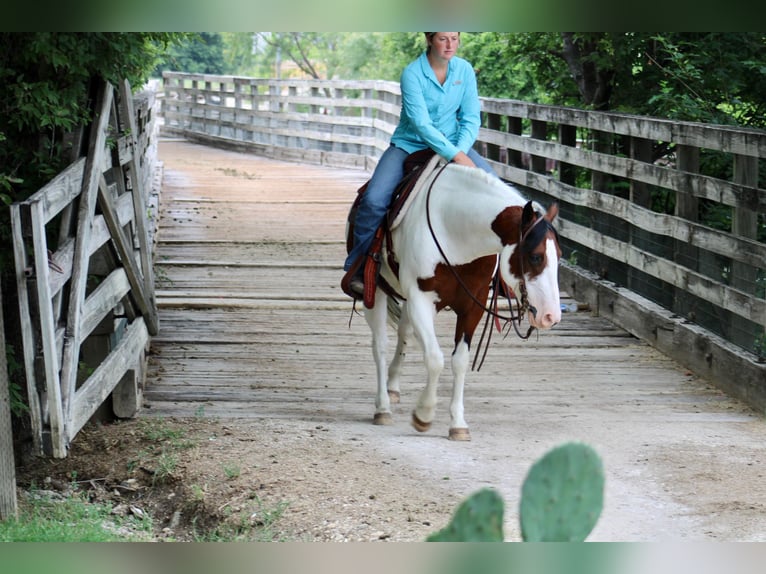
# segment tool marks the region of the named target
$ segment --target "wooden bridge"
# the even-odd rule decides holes
[[[565,313],[561,324],[529,341],[495,338],[482,371],[469,374],[465,404],[474,442],[459,445],[446,439],[449,365],[439,392],[441,412],[429,434],[420,435],[409,426],[409,416],[424,379],[421,357],[413,350],[402,381],[403,396],[390,427],[372,426],[375,373],[366,325],[362,316],[351,317],[351,302],[339,289],[344,249],[344,220],[355,190],[367,175],[362,171],[287,162],[204,146],[178,139],[159,142],[159,156],[164,168],[157,251],[157,295],[161,332],[152,340],[142,416],[216,417],[261,419],[265,433],[323,429],[328,435],[327,460],[351,443],[364,461],[384,460],[422,485],[432,484],[461,498],[482,485],[493,485],[514,505],[526,468],[545,450],[564,441],[581,440],[593,445],[603,457],[607,473],[607,505],[591,540],[766,540],[766,490],[763,479],[766,431],[762,417],[629,333],[587,309]],[[447,311],[438,317],[444,350],[451,349],[452,319]],[[376,482],[391,479],[369,475],[370,488],[384,488]],[[335,495],[342,498],[346,485],[338,483]],[[282,462],[301,454],[282,452]],[[508,531],[517,538],[510,516]],[[564,304],[574,303],[565,293]]]
[[[144,398],[152,413],[190,417],[196,413],[252,417],[285,415],[293,409],[301,417],[313,417],[312,412],[341,414],[354,404],[354,418],[371,419],[375,374],[369,343],[369,331],[361,314],[352,315],[352,302],[339,288],[345,245],[343,238],[345,219],[356,190],[366,178],[366,172],[281,162],[173,140],[159,144],[165,171],[159,225],[157,259],[157,294],[163,331],[154,338]],[[487,372],[514,385],[541,375],[539,361],[545,362],[544,377],[550,380],[569,379],[577,388],[584,378],[601,387],[607,382],[593,377],[598,365],[610,365],[604,373],[628,381],[644,378],[651,358],[660,358],[649,347],[604,319],[585,311],[566,314],[561,326],[528,342],[495,339],[487,364],[474,379],[484,381]],[[444,347],[449,354],[454,323],[449,313],[440,314]],[[423,380],[420,356],[412,352],[412,390]],[[635,361],[638,348],[645,356]],[[680,375],[674,367],[670,378]]]

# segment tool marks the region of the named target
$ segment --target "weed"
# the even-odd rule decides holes
[[[161,484],[166,482],[173,478],[173,474],[178,465],[178,457],[176,453],[162,452],[157,459],[153,478],[153,482]]]
[[[241,469],[239,465],[233,464],[224,464],[223,469],[227,479],[233,479],[238,478],[241,474]]]
[[[252,495],[253,504],[242,512],[237,519],[217,524],[213,529],[206,532],[197,532],[195,520],[194,537],[195,542],[270,542],[281,541],[274,527],[281,517],[288,506],[288,502],[281,502],[272,507],[266,507],[257,495]]]

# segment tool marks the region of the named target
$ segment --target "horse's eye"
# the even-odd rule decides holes
[[[540,266],[543,262],[543,256],[539,254],[531,254],[529,257],[530,264],[533,266]]]

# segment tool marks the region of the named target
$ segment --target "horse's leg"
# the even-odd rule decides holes
[[[408,342],[412,334],[412,328],[406,308],[406,302],[403,301],[400,319],[398,324],[397,333],[397,343],[394,356],[389,366],[387,390],[391,403],[399,403],[400,399],[400,378],[403,364],[406,354]]]
[[[463,403],[465,378],[470,358],[470,351],[468,343],[463,339],[457,343],[452,355],[451,364],[453,375],[453,387],[450,408],[451,421],[449,431],[449,440],[470,441],[470,432],[467,424],[464,418],[464,407]]]
[[[422,347],[427,374],[427,384],[419,396],[412,418],[412,424],[417,431],[424,432],[429,429],[434,418],[437,399],[437,389],[439,378],[444,366],[444,358],[435,333],[434,322],[436,311],[433,301],[419,290],[408,297],[408,310],[413,329]]]
[[[451,422],[449,430],[449,439],[459,441],[471,441],[469,428],[464,418],[464,392],[465,378],[470,360],[470,347],[474,332],[484,313],[483,309],[469,300],[454,311],[457,315],[455,334],[455,346],[452,357],[451,365],[454,379],[450,406]],[[484,275],[479,273],[478,286],[474,292],[477,300],[486,301],[489,289],[488,281],[483,280]]]
[[[377,372],[377,390],[375,402],[375,412],[372,424],[383,425],[391,424],[391,413],[389,396],[387,390],[387,380],[388,376],[387,353],[388,338],[387,329],[387,296],[382,290],[378,289],[375,298],[375,304],[372,309],[365,309],[364,315],[372,333],[372,350]]]

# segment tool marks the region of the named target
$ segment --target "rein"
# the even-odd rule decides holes
[[[490,318],[494,318],[498,332],[503,331],[510,322],[520,339],[527,340],[536,328],[530,325],[525,335],[521,332],[520,325],[526,312],[530,309],[524,277],[523,258],[520,258],[521,270],[521,280],[519,288],[521,292],[521,302],[516,296],[515,292],[503,281],[500,272],[500,262],[498,253],[498,263],[492,279],[492,291],[491,302],[489,306],[482,302],[469,290],[456,270],[447,257],[432,227],[430,212],[430,199],[433,186],[448,164],[444,164],[439,170],[429,186],[426,198],[426,217],[430,234],[445,263],[466,294],[487,314],[484,327],[477,348],[477,352],[472,365],[472,370],[480,370],[488,351],[491,335],[491,328],[478,367],[476,365],[484,338],[489,326]],[[517,315],[504,316],[497,311],[499,293],[501,289],[508,300],[510,309],[513,300],[517,305],[518,311]],[[519,232],[519,247],[532,229],[545,218],[539,217],[529,228],[526,233]],[[504,321],[505,325],[501,327],[499,321]]]

